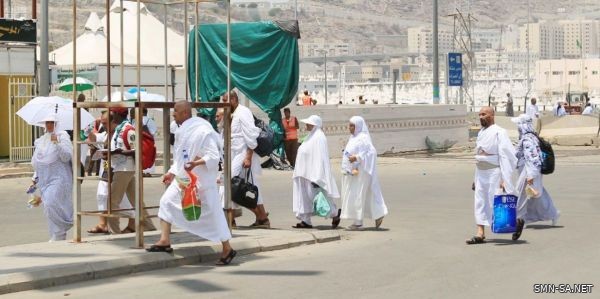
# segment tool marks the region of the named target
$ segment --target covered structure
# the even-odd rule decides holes
[[[136,29],[137,15],[137,3],[124,0],[122,9],[119,2],[115,0],[110,8],[110,13],[100,18],[95,12],[91,13],[84,27],[84,33],[77,37],[77,65],[92,64],[104,64],[107,60],[107,52],[99,49],[107,49],[107,34],[110,30],[110,56],[115,62],[120,62],[121,49],[123,53],[123,63],[127,65],[135,65],[137,61],[136,47],[138,38],[141,40],[140,65],[164,65],[165,51],[167,55],[167,64],[182,66],[185,62],[184,52],[180,50],[184,42],[184,37],[166,26],[167,47],[161,47],[162,39],[159,34],[165,29],[165,23],[161,22],[158,18],[151,14],[143,3],[140,4],[140,18],[141,28],[139,35]],[[70,66],[73,62],[73,41],[50,53],[50,58],[59,66]],[[121,46],[121,25],[108,26],[106,21],[110,18],[111,22],[118,23],[122,17],[123,37]]]

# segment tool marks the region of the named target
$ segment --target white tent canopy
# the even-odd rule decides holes
[[[124,64],[137,64],[137,3],[124,0],[122,12],[119,1],[115,1],[110,9],[111,33],[110,50],[111,64],[119,64],[121,59],[120,30],[120,14],[123,13],[124,49]],[[106,25],[106,15],[101,20],[97,14],[92,12],[85,26],[85,32],[77,38],[77,64],[106,64],[106,43],[107,39],[105,31]],[[141,43],[141,65],[164,65],[164,24],[151,14],[143,3],[140,3]],[[181,65],[185,63],[184,50],[184,37],[167,27],[167,43],[168,65]],[[50,59],[54,59],[56,65],[72,65],[73,55],[73,44],[71,42],[50,53]]]

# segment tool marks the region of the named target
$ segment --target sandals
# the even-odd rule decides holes
[[[173,252],[173,247],[172,249],[171,245],[151,245],[151,247],[147,248],[146,251],[149,252],[165,252],[169,253]]]
[[[93,228],[89,230],[87,230],[87,233],[94,234],[109,234],[109,232],[108,228],[103,228],[99,225],[98,225]]]
[[[268,218],[266,218],[262,220],[258,220],[254,223],[249,226],[252,228],[261,228],[270,229],[270,222]]]
[[[332,220],[332,229],[336,229],[339,225],[341,221],[341,209],[338,209],[338,213],[337,216],[333,217]]]
[[[346,230],[351,231],[355,231],[362,230],[362,225],[359,225],[353,224],[349,226]]]
[[[119,233],[124,234],[131,233],[135,233],[135,229],[129,228],[131,227],[127,227],[124,229]]]
[[[477,244],[481,244],[485,243],[485,237],[483,236],[484,237],[477,236],[473,236],[471,239],[467,240],[466,239],[466,244],[471,245]]]
[[[517,230],[516,232],[512,234],[512,240],[516,241],[517,240],[519,239],[521,235],[525,224],[524,220],[519,218],[518,220],[517,218]]]
[[[375,220],[375,227],[378,229],[381,225],[384,217],[383,216]]]
[[[227,256],[225,257],[220,258],[215,265],[220,266],[225,266],[230,264],[233,259],[237,254],[237,251],[236,251],[232,249],[231,250]]]
[[[313,228],[313,226],[308,224],[303,221],[300,221],[302,222],[295,224],[297,225],[292,226],[293,228],[302,229],[309,229]]]

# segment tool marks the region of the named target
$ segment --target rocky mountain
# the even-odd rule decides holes
[[[406,28],[421,25],[430,25],[432,17],[432,0],[298,0],[298,18],[301,26],[302,42],[308,42],[316,38],[340,40],[366,48],[365,52],[382,42],[381,36],[391,37],[392,45],[394,36],[406,34]],[[456,13],[457,9],[466,14],[470,12],[476,20],[474,28],[497,28],[502,25],[525,23],[527,19],[527,1],[521,0],[448,0],[439,2],[440,25],[450,29],[454,20],[446,15]],[[531,9],[531,20],[546,19],[570,19],[584,17],[595,19],[600,18],[600,0],[529,0]],[[257,0],[255,4],[246,0],[242,6],[233,1],[232,17],[234,21],[249,21],[273,19],[294,19],[293,6],[295,0],[290,0],[288,5],[281,8],[260,4],[264,1]],[[71,26],[72,6],[71,1],[50,0],[50,49],[57,48],[70,41],[72,35]],[[200,3],[199,8],[201,23],[225,22],[226,16],[223,3]],[[105,11],[105,0],[78,0],[77,23],[83,25],[91,11],[95,11],[102,17]],[[168,20],[169,26],[183,33],[183,5],[174,5],[169,7]],[[12,12],[17,16],[31,16],[31,0],[11,0]],[[147,4],[148,9],[162,19],[163,5]],[[193,15],[194,5],[190,4],[190,22],[194,22]]]

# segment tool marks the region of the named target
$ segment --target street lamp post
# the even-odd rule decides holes
[[[325,99],[325,104],[329,103],[328,102],[328,91],[327,72],[327,50],[318,50],[318,53],[322,53],[324,56],[324,81],[325,87],[324,85]]]
[[[41,23],[40,46],[40,71],[39,76],[40,80],[39,85],[39,95],[44,96],[49,96],[49,57],[48,44],[49,40],[48,36],[49,30],[48,10],[49,0],[41,0]]]
[[[527,13],[526,40],[527,62],[526,72],[527,85],[526,83],[527,91],[527,92],[525,96],[523,109],[526,111],[527,103],[527,99],[529,95],[530,91],[530,44],[531,40],[530,31],[530,0],[528,0],[527,3]]]
[[[433,60],[433,104],[440,104],[440,98],[439,91],[440,93],[439,80],[439,60],[438,37],[438,0],[433,0]]]
[[[324,77],[325,89],[324,87],[325,95],[325,104],[329,103],[328,102],[328,90],[327,73],[327,53],[328,52],[324,51]]]

